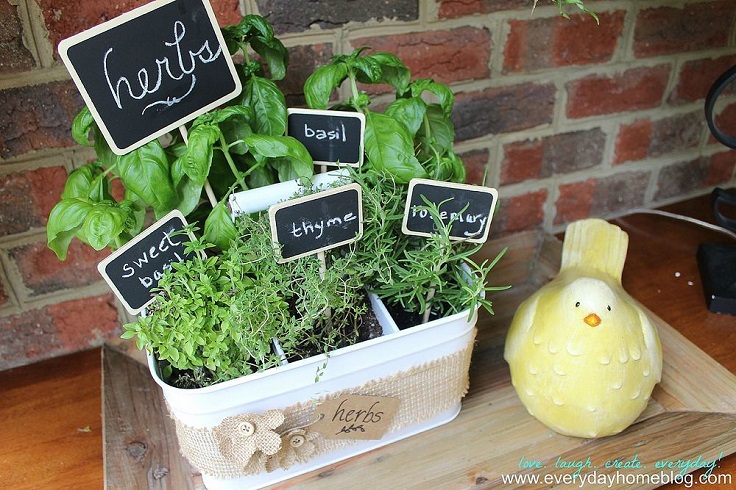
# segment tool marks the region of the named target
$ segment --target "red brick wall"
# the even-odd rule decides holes
[[[732,0],[619,0],[615,2],[585,1],[600,16],[600,27],[589,17],[572,12],[570,21],[559,18],[554,7],[542,1],[531,15],[532,0],[429,0],[301,2],[290,0],[211,0],[221,24],[235,23],[245,11],[266,15],[291,51],[290,75],[282,85],[292,106],[302,104],[301,85],[313,68],[336,54],[362,46],[397,52],[418,79],[428,77],[450,84],[456,93],[455,123],[458,149],[466,164],[470,181],[498,187],[502,204],[492,228],[494,236],[535,228],[558,231],[568,222],[589,216],[610,217],[642,205],[650,207],[710,192],[714,186],[735,185],[736,152],[719,145],[709,134],[703,118],[703,99],[714,78],[736,62],[736,3]],[[45,247],[45,224],[49,211],[60,195],[66,174],[93,155],[74,144],[69,134],[69,124],[83,102],[56,53],[58,41],[142,4],[145,0],[100,1],[84,0],[0,1],[0,335],[0,370],[81,349],[120,335],[121,309],[95,269],[103,256],[75,243],[63,264]],[[719,126],[736,129],[736,90],[729,91],[717,104]]]

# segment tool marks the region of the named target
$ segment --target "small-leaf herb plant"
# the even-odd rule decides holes
[[[357,257],[345,247],[340,254],[327,253],[328,267],[320,272],[321,262],[314,256],[304,257],[280,265],[276,260],[276,250],[272,244],[267,213],[242,216],[236,220],[237,236],[223,254],[207,255],[210,245],[202,237],[189,242],[186,248],[195,255],[191,260],[172,264],[172,268],[164,272],[158,286],[159,293],[145,315],[124,326],[123,338],[135,338],[138,347],[155,353],[165,380],[176,386],[186,388],[206,386],[281,365],[284,359],[291,361],[332,350],[380,335],[380,327],[367,305],[366,292],[355,271]],[[276,340],[281,351],[274,346]]]
[[[352,177],[362,185],[366,231],[356,247],[365,284],[391,307],[396,318],[401,313],[408,313],[405,327],[470,308],[472,313],[479,304],[493,314],[490,300],[485,298],[486,293],[504,288],[486,286],[486,276],[503,254],[505,249],[493,261],[476,264],[471,257],[482,245],[451,239],[449,233],[452,222],[443,224],[437,204],[427,202],[427,209],[434,221],[436,233],[427,238],[407,236],[400,231],[408,189],[407,183],[414,178],[429,178],[442,181],[463,182],[466,176],[463,162],[454,151],[454,127],[450,118],[454,103],[454,95],[448,86],[429,79],[411,80],[410,71],[394,54],[383,52],[367,53],[367,48],[359,48],[349,55],[334,56],[331,63],[317,69],[305,82],[306,103],[314,109],[327,109],[333,93],[344,83],[349,86],[351,95],[347,102],[333,107],[364,113],[366,120],[365,148],[366,163],[359,173],[354,172]],[[382,113],[371,111],[371,98],[359,88],[360,84],[389,84],[395,91],[395,98]]]

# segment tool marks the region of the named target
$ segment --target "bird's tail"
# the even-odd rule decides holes
[[[561,271],[570,268],[593,270],[614,277],[620,284],[628,246],[628,235],[617,226],[600,219],[591,218],[573,222],[567,227],[564,239],[561,262]]]

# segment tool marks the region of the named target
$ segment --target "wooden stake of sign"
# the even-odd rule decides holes
[[[327,266],[326,261],[324,250],[317,253],[317,257],[320,263],[320,277],[323,282],[326,277]],[[325,321],[327,322],[328,336],[331,332],[333,327],[332,317],[332,313],[329,304],[325,309],[324,313],[325,317]]]
[[[320,264],[320,279],[325,280],[327,266],[324,251],[353,242],[362,236],[362,189],[359,184],[353,183],[273,205],[269,209],[269,215],[273,242],[279,246],[280,256],[279,262],[282,263],[316,253]],[[333,329],[331,310],[328,306],[324,311],[328,332]]]
[[[491,221],[498,197],[497,190],[492,188],[424,179],[412,179],[409,184],[409,190],[405,206],[402,230],[406,235],[429,236],[436,232],[436,225],[427,205],[427,201],[437,206],[440,214],[439,218],[445,226],[450,226],[449,234],[451,240],[483,243],[487,240]],[[435,288],[431,287],[427,294],[425,303],[429,305],[436,293]],[[423,315],[422,323],[427,323],[431,310],[428,306]]]

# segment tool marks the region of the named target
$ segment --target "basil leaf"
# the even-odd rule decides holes
[[[351,67],[356,71],[356,77],[358,81],[365,83],[372,83],[374,84],[383,81],[381,65],[378,60],[375,59],[371,56],[364,56],[360,57],[356,57],[351,59],[349,63]]]
[[[251,188],[257,188],[276,183],[277,181],[267,167],[263,165],[259,165],[250,172],[246,178],[246,181],[250,189]]]
[[[165,152],[157,140],[154,140],[125,155],[119,156],[117,160],[117,168],[124,185],[155,210],[157,215],[161,215],[173,209],[178,201],[178,196],[169,172],[169,163]]]
[[[271,159],[276,158],[286,158],[292,167],[293,173],[300,177],[308,177],[313,175],[314,171],[312,158],[306,149],[299,141],[292,137],[286,136],[275,136],[257,135],[255,134],[245,139],[246,144],[250,147],[252,153],[256,156],[260,155]]]
[[[109,185],[109,180],[104,177],[98,177],[102,174],[103,170],[100,166],[94,163],[88,163],[72,171],[67,178],[64,189],[61,195],[61,199],[70,198],[90,199],[94,201],[111,200]]]
[[[318,68],[306,79],[304,86],[304,93],[307,105],[311,108],[316,109],[326,109],[329,103],[332,92],[340,86],[347,77],[347,68],[344,63],[324,65]]]
[[[61,260],[66,260],[68,248],[71,241],[81,227],[87,214],[93,205],[81,199],[75,198],[68,198],[63,199],[52,208],[47,224],[47,245],[57,256]]]
[[[401,60],[397,56],[392,53],[386,52],[377,52],[368,56],[377,63],[381,71],[380,82],[386,83],[394,87],[398,93],[403,94],[409,85],[411,75],[409,70]]]
[[[450,152],[446,157],[450,162],[451,168],[451,172],[449,177],[447,180],[460,183],[464,183],[467,176],[467,172],[464,163],[460,157],[453,152]]]
[[[388,172],[400,183],[408,183],[412,178],[427,177],[427,174],[415,156],[412,138],[403,124],[387,115],[368,111],[366,115],[365,149],[368,159],[377,170]]]
[[[144,226],[146,212],[144,206],[141,206],[137,201],[126,199],[117,204],[127,215],[126,221],[124,225],[126,234],[131,237],[138,235],[142,230]]]
[[[209,118],[202,122],[218,124],[230,120],[235,120],[235,121],[248,123],[253,116],[252,108],[241,105],[234,105],[232,106],[228,106],[224,108],[208,114]]]
[[[88,107],[85,106],[75,117],[72,123],[71,134],[74,140],[81,145],[90,147],[94,145],[90,141],[90,136],[89,134],[92,128],[95,127],[95,122]]]
[[[186,176],[185,176],[178,182],[177,189],[180,198],[176,208],[184,214],[185,216],[190,214],[198,205],[202,194],[203,184],[198,184]]]
[[[411,135],[415,135],[422,125],[427,108],[427,104],[420,97],[413,97],[398,99],[391,103],[385,110],[385,114],[403,123],[408,129]]]
[[[232,242],[237,236],[237,230],[231,218],[230,213],[224,204],[220,201],[213,209],[205,221],[204,230],[204,240],[215,245],[222,250],[227,250]]]
[[[286,129],[287,115],[287,110],[285,98],[283,94],[277,86],[270,80],[262,77],[254,76],[244,83],[243,96],[243,104],[253,108],[254,112],[254,119],[251,124],[253,131],[260,134],[275,135],[283,135]]]
[[[219,127],[228,145],[229,153],[233,154],[242,155],[246,154],[248,150],[247,145],[241,142],[239,143],[234,143],[237,141],[243,140],[252,134],[253,132],[249,125],[244,123],[238,118],[231,118],[220,123]]]
[[[429,91],[437,98],[445,116],[449,118],[453,109],[454,101],[454,95],[451,89],[443,84],[435,82],[430,79],[419,79],[412,82],[410,86],[412,97],[421,97],[424,91]]]
[[[189,134],[186,155],[182,162],[184,171],[196,184],[203,185],[208,176],[213,156],[213,144],[219,140],[221,133],[220,129],[214,124],[201,124],[192,128]]]
[[[268,66],[273,80],[282,80],[286,74],[286,68],[288,64],[289,55],[287,50],[281,42],[281,41],[275,38],[268,39],[260,38],[254,38],[251,42],[251,47],[261,56]]]
[[[84,220],[81,230],[79,230],[86,242],[96,250],[101,250],[109,245],[114,244],[116,238],[124,231],[126,222],[128,217],[126,212],[122,208],[105,203],[97,203],[88,212]]]
[[[427,107],[426,114],[426,123],[429,129],[429,134],[424,126],[420,127],[416,137],[423,146],[424,150],[429,152],[428,148],[432,148],[436,151],[441,149],[440,153],[452,150],[455,135],[454,130],[454,126],[450,118],[446,116],[441,108],[436,104],[431,104]]]
[[[266,40],[274,39],[274,32],[271,24],[262,17],[254,14],[250,14],[242,17],[240,24],[245,27],[243,36],[252,37],[260,37]]]

